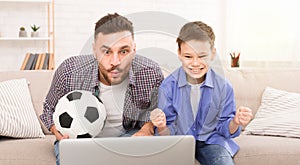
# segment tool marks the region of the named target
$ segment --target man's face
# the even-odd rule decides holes
[[[132,35],[129,31],[120,32],[109,34],[105,34],[99,33],[96,38],[93,44],[93,48],[94,54],[98,62],[99,69],[100,73],[100,80],[103,84],[110,85],[120,84],[128,75],[132,60],[136,52],[135,44]]]
[[[187,80],[189,83],[196,84],[203,82],[205,77],[204,77],[207,72],[208,72],[209,66],[210,61],[213,60],[215,54],[215,50],[211,50],[211,46],[209,42],[205,42],[196,40],[192,40],[185,42],[181,43],[181,50],[178,51],[178,56],[182,64],[182,66],[187,76]]]

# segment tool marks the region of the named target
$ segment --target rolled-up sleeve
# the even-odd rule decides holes
[[[159,89],[158,94],[158,108],[162,110],[163,110],[164,114],[165,112],[166,117],[167,127],[168,127],[170,131],[170,135],[175,135],[177,131],[177,126],[176,128],[175,122],[177,114],[175,111],[175,108],[174,110],[172,102],[172,98],[170,95],[170,91],[168,91],[167,85],[162,84]]]
[[[233,138],[239,136],[241,132],[241,128],[239,127],[237,131],[235,133],[231,134],[229,128],[230,123],[233,118],[234,118],[236,111],[233,89],[231,88],[230,84],[227,84],[226,87],[226,94],[223,96],[225,96],[222,100],[221,106],[223,110],[222,110],[220,119],[217,127],[217,131],[221,134],[226,138]]]
[[[61,65],[56,71],[53,77],[53,79],[51,84],[50,89],[43,104],[43,112],[40,116],[41,121],[42,121],[47,129],[50,130],[51,126],[54,125],[53,118],[53,114],[55,110],[55,107],[58,101],[65,93],[66,88],[65,87],[65,77],[63,73],[63,65]]]

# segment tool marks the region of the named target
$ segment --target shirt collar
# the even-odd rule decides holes
[[[132,63],[129,71],[129,84],[134,85],[136,84],[136,79],[134,75]]]
[[[100,77],[99,73],[99,69],[97,60],[95,57],[94,60],[95,58],[93,67],[94,77],[94,82],[93,80],[94,84],[94,87],[99,86]]]
[[[182,87],[188,85],[187,79],[186,78],[186,74],[182,67],[179,68],[178,77],[178,83],[179,87]],[[206,74],[205,80],[204,81],[202,85],[203,86],[207,86],[213,88],[213,72],[211,68],[210,68]]]

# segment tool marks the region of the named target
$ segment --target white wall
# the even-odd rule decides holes
[[[137,45],[137,51],[152,56],[155,60],[166,61],[172,57],[174,62],[177,62],[176,51],[177,49],[175,40],[179,30],[182,25],[181,19],[192,21],[200,20],[205,22],[214,28],[217,38],[216,44],[222,50],[221,43],[224,39],[222,33],[224,23],[223,18],[224,14],[223,6],[224,0],[192,0],[186,1],[178,0],[174,1],[162,0],[145,0],[141,1],[137,0],[126,1],[120,0],[101,1],[97,0],[90,1],[76,0],[57,0],[55,4],[56,34],[56,65],[60,64],[65,59],[70,56],[81,54],[83,48],[85,53],[92,49],[89,47],[85,47],[86,43],[93,35],[95,23],[103,16],[107,14],[116,12],[130,18],[134,25],[136,33],[135,37]],[[170,32],[165,30],[163,26],[170,27]],[[167,15],[171,15],[169,20],[163,18]],[[149,27],[146,32],[144,26]],[[151,11],[153,11],[153,16],[151,17]],[[91,45],[90,41],[87,45]],[[165,12],[160,14],[159,12]]]
[[[216,46],[219,55],[222,60],[228,63],[230,59],[229,52],[236,51],[241,51],[241,64],[244,66],[270,66],[265,64],[266,61],[274,61],[274,65],[280,64],[284,66],[292,64],[298,66],[300,59],[299,49],[300,33],[300,9],[300,4],[299,0],[280,0],[266,1],[255,0],[251,1],[229,0],[191,0],[187,1],[177,0],[145,0],[141,1],[137,0],[91,0],[87,1],[81,0],[55,0],[55,45],[56,67],[65,59],[71,56],[89,52],[91,52],[91,41],[87,42],[92,37],[95,23],[103,16],[109,13],[117,12],[122,15],[132,18],[137,31],[136,38],[138,52],[142,53],[156,60],[169,62],[168,59],[172,58],[174,65],[177,65],[176,49],[177,49],[175,41],[179,28],[184,23],[179,20],[193,21],[200,20],[206,23],[212,27],[216,35]],[[42,6],[26,5],[24,9],[16,3],[13,5],[7,5],[7,3],[0,2],[0,32],[2,35],[17,35],[18,31],[20,25],[26,26],[28,30],[31,24],[36,23],[42,25],[41,34],[47,31],[44,13],[46,9]],[[46,51],[37,47],[43,47],[47,44],[33,41],[27,42],[14,42],[0,41],[0,58],[1,64],[0,69],[18,70],[20,67],[26,52],[31,51]],[[162,12],[164,16],[171,15],[171,19],[163,21],[165,17],[160,17],[158,12]],[[148,12],[147,21],[140,16]],[[149,17],[149,11],[156,12],[153,17]],[[138,26],[142,26],[151,27],[146,31]],[[170,31],[164,30],[165,27],[171,27]],[[281,60],[286,60],[287,64],[283,65]],[[157,22],[153,21],[157,18]],[[30,47],[33,43],[34,47]]]
[[[223,0],[191,0],[187,1],[177,0],[173,1],[163,0],[142,0],[144,1],[135,0],[125,1],[121,0],[107,1],[91,0],[87,1],[83,0],[55,0],[55,47],[56,67],[65,59],[71,56],[80,54],[82,51],[86,52],[91,48],[85,47],[86,43],[93,34],[95,24],[100,18],[108,13],[112,13],[117,12],[122,15],[133,17],[136,22],[133,21],[134,25],[147,23],[158,26],[158,31],[144,31],[142,27],[136,35],[137,49],[141,53],[152,54],[152,51],[158,54],[160,50],[173,58],[177,62],[176,51],[177,47],[175,42],[177,34],[179,30],[179,26],[176,19],[170,22],[170,20],[165,20],[162,22],[146,22],[138,16],[147,11],[163,12],[166,14],[173,14],[172,18],[177,17],[190,21],[201,20],[213,27],[217,36],[216,45],[222,50],[221,43],[224,39],[223,35],[224,19]],[[8,65],[1,65],[0,69],[7,69],[11,70],[20,68],[22,62],[25,54],[29,50],[25,48],[29,45],[21,42],[0,42],[1,47],[0,61],[7,61]],[[5,25],[11,21],[4,18],[8,15],[5,13],[11,13],[10,18],[18,18],[21,13],[15,13],[20,8],[9,8],[0,3],[0,29],[6,36],[6,30],[16,35],[20,23],[12,28],[15,30],[9,30],[12,27]],[[167,32],[159,32],[160,24],[169,26],[175,24],[172,28],[171,33]],[[31,25],[31,17],[22,17],[22,24]],[[16,54],[12,55],[15,49],[9,50],[4,47],[13,46],[18,50]],[[25,10],[34,11],[28,6]],[[1,12],[4,6],[6,12]],[[20,22],[15,19],[11,22]],[[4,24],[5,29],[1,29]],[[158,13],[156,17],[160,18]],[[25,11],[25,15],[28,13]],[[90,45],[91,43],[86,44]]]

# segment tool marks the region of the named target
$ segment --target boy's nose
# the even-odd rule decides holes
[[[200,61],[202,61],[198,58],[193,58],[192,63],[193,66],[197,66],[200,65]]]

